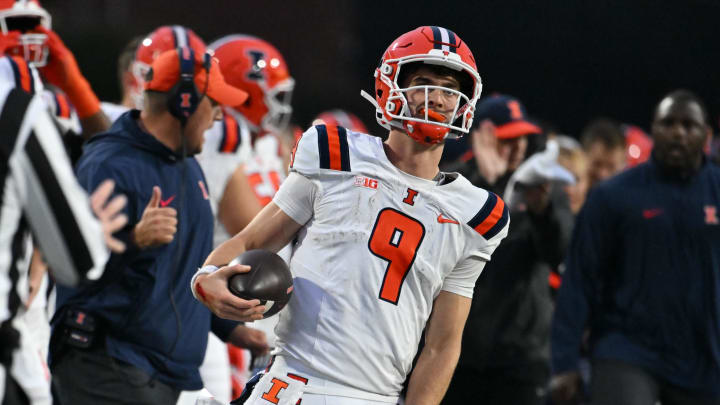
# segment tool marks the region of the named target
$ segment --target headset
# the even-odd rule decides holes
[[[186,191],[187,165],[187,140],[183,132],[188,119],[196,110],[202,100],[206,95],[209,83],[209,72],[211,65],[211,56],[208,52],[204,54],[203,67],[206,73],[206,82],[202,94],[198,90],[194,82],[195,70],[195,54],[191,47],[177,47],[179,57],[180,75],[178,82],[168,91],[167,104],[168,111],[181,122],[181,148],[182,172],[180,180],[178,213],[182,212]],[[173,292],[175,287],[178,274],[174,271],[168,291],[169,300],[176,318],[177,335],[168,352],[169,356],[173,353],[181,335],[182,327],[181,317],[178,311]],[[173,255],[171,268],[178,268],[180,257],[183,250],[181,239],[177,240],[176,250]],[[180,236],[181,221],[177,221],[176,234]]]
[[[189,116],[195,112],[203,97],[205,97],[209,83],[209,72],[211,64],[211,56],[208,52],[204,54],[203,67],[206,72],[206,79],[205,88],[202,93],[199,93],[194,81],[195,71],[195,57],[193,49],[189,47],[177,47],[179,57],[180,75],[178,82],[172,87],[168,93],[168,110],[172,115],[180,120],[182,126],[184,127]]]

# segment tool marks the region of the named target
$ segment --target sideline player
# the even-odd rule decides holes
[[[508,211],[500,197],[471,185],[463,176],[437,170],[445,139],[469,132],[474,107],[482,88],[471,51],[457,35],[445,28],[424,26],[400,36],[387,49],[376,72],[376,97],[367,96],[376,105],[378,122],[390,131],[387,141],[334,126],[317,126],[307,130],[298,143],[291,164],[291,173],[274,198],[243,231],[213,251],[191,283],[195,296],[221,317],[245,320],[239,307],[247,302],[229,293],[226,279],[246,266],[222,266],[246,250],[260,248],[277,250],[298,236],[291,261],[295,289],[287,309],[280,314],[276,355],[270,368],[236,403],[293,403],[302,395],[303,405],[323,404],[396,403],[425,328],[426,342],[409,383],[408,404],[438,404],[443,396],[459,356],[462,331],[470,306],[475,281],[507,231]]]
[[[216,216],[214,246],[218,245],[242,230],[262,208],[261,201],[255,198],[256,186],[247,171],[248,166],[253,166],[252,161],[259,159],[273,160],[271,156],[260,156],[279,134],[285,131],[291,112],[290,99],[294,84],[286,63],[280,52],[266,41],[249,35],[234,34],[222,37],[208,45],[219,62],[220,69],[228,83],[249,93],[249,101],[239,106],[224,106],[223,120],[206,132],[204,148],[198,159],[209,182],[211,198]],[[247,379],[251,350],[255,356],[267,354],[268,348],[265,334],[259,330],[247,329],[248,337],[254,337],[255,344],[248,351],[229,345],[227,349],[231,360],[233,391],[241,391]],[[213,197],[213,189],[220,191]]]

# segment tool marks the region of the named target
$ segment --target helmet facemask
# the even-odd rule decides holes
[[[141,61],[136,60],[131,63],[131,72],[135,81],[135,87],[131,89],[131,98],[136,109],[144,109],[144,98],[143,91],[147,76],[150,70],[150,65]]]
[[[33,32],[37,26],[42,26],[47,29],[51,29],[51,19],[49,14],[43,9],[31,2],[24,6],[16,6],[12,9],[0,12],[0,30],[4,36],[14,32],[20,32],[18,48],[5,50],[7,53],[20,56],[31,65],[37,67],[42,67],[46,65],[49,54],[49,49],[47,45],[47,35],[40,32]]]
[[[269,89],[266,88],[266,83],[262,81],[259,84],[263,90],[264,96],[264,101],[268,109],[261,122],[262,129],[270,132],[277,133],[284,131],[288,126],[291,118],[292,110],[291,101],[295,83],[293,78],[288,78]]]
[[[432,49],[428,53],[383,60],[375,73],[375,77],[389,90],[385,104],[381,106],[366,94],[365,98],[376,104],[378,121],[386,129],[396,128],[402,130],[419,142],[427,144],[439,143],[448,138],[458,138],[468,133],[472,124],[475,103],[479,98],[482,87],[481,79],[475,69],[453,54],[446,54],[439,50]],[[402,88],[405,72],[401,73],[407,64],[423,64],[427,66],[442,66],[467,77],[458,80],[461,86],[460,90],[434,85],[424,85]],[[451,112],[442,119],[430,109],[429,97],[430,91],[442,91],[456,98]],[[421,113],[411,111],[407,93],[421,89],[425,93],[424,104],[421,108]],[[378,99],[382,98],[383,94],[378,94]],[[414,133],[418,131],[426,134]]]

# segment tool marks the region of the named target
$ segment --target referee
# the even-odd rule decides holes
[[[29,403],[29,393],[18,383],[12,364],[13,357],[18,357],[23,324],[12,322],[21,304],[17,283],[18,277],[27,271],[28,257],[32,250],[31,232],[58,283],[74,285],[86,279],[95,280],[101,276],[109,254],[108,248],[114,251],[124,251],[124,245],[110,235],[124,226],[126,219],[120,212],[125,205],[125,197],[116,197],[106,204],[114,186],[112,182],[106,182],[96,190],[90,200],[76,180],[55,123],[42,99],[33,94],[42,87],[35,71],[22,58],[5,56],[0,59],[0,196],[0,403],[22,404]]]

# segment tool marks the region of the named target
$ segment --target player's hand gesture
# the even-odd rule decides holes
[[[144,211],[141,219],[135,226],[133,232],[133,241],[141,249],[167,244],[173,241],[177,228],[177,212],[174,208],[170,207],[161,206],[162,194],[160,187],[154,186],[151,198]],[[169,200],[168,202],[163,204],[169,204]]]
[[[19,40],[21,33],[18,31],[12,31],[7,34],[0,34],[0,54],[8,54],[22,56],[18,51],[20,44]]]
[[[108,202],[109,197],[112,195],[115,183],[111,180],[105,180],[92,194],[90,198],[91,207],[96,216],[100,220],[103,231],[104,239],[106,244],[110,250],[116,253],[122,253],[125,249],[125,244],[111,235],[120,230],[127,222],[128,218],[122,211],[128,201],[124,195],[117,196]]]
[[[74,56],[55,32],[39,25],[36,30],[47,35],[47,43],[50,54],[46,65],[38,68],[47,81],[63,90],[71,100],[81,121],[100,113],[100,103],[90,85],[82,74]],[[102,115],[95,118],[100,126],[109,125],[106,116]],[[88,130],[83,122],[83,130]]]
[[[508,170],[509,152],[504,150],[502,156],[498,146],[498,142],[495,133],[494,125],[489,121],[486,120],[480,124],[479,128],[472,133],[472,148],[478,169],[483,178],[490,184],[494,184],[500,176],[502,176]]]
[[[237,264],[235,265],[225,266],[210,274],[205,274],[198,276],[195,282],[194,288],[199,299],[204,304],[217,316],[226,319],[247,322],[262,319],[262,316],[265,311],[265,307],[261,305],[259,299],[245,300],[240,298],[232,294],[228,288],[228,282],[229,278],[238,273],[245,273],[250,270],[250,266]]]

